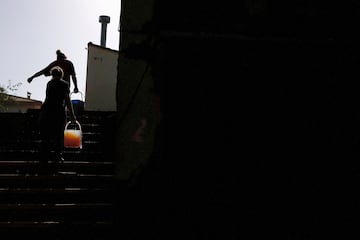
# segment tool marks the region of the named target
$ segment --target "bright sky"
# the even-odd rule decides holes
[[[86,85],[87,53],[87,46],[89,42],[100,46],[101,32],[101,23],[99,23],[99,15],[106,15],[110,17],[110,22],[107,26],[106,47],[115,50],[119,50],[119,20],[120,16],[121,0],[63,0],[59,1],[51,0],[1,0],[0,14],[2,19],[0,22],[1,36],[0,53],[1,53],[0,64],[0,86],[5,87],[9,85],[9,81],[13,84],[22,83],[16,91],[8,91],[9,94],[27,98],[27,92],[31,92],[31,98],[37,100],[43,101],[45,97],[45,91],[46,83],[51,78],[42,76],[36,78],[29,84],[26,79],[43,68],[56,59],[56,50],[60,49],[74,64],[77,76],[79,89],[85,97]],[[73,83],[71,83],[71,92],[73,89]]]

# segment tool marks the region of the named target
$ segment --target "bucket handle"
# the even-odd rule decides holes
[[[72,92],[70,94],[70,100],[71,98],[72,93],[73,94],[77,94],[80,93],[81,97],[81,101],[83,101],[83,93],[80,91],[76,92],[78,93]]]
[[[75,123],[79,128],[80,131],[82,132],[81,126],[79,122],[76,120]],[[68,121],[65,126],[65,131],[67,129],[69,125],[72,121]]]

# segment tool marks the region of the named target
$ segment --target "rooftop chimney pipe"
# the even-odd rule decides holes
[[[102,47],[106,47],[106,37],[107,25],[110,21],[110,17],[108,16],[103,15],[99,17],[99,21],[101,24],[101,40],[100,44]]]

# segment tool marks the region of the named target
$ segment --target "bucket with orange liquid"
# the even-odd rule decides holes
[[[75,148],[82,149],[82,131],[80,123],[77,121],[74,122],[68,121],[65,126],[64,135],[64,147],[67,148]]]

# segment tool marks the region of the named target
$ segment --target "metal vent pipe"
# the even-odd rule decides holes
[[[108,16],[102,15],[99,17],[99,21],[101,24],[101,39],[100,44],[102,47],[106,47],[106,39],[107,25],[110,21],[110,17]]]

